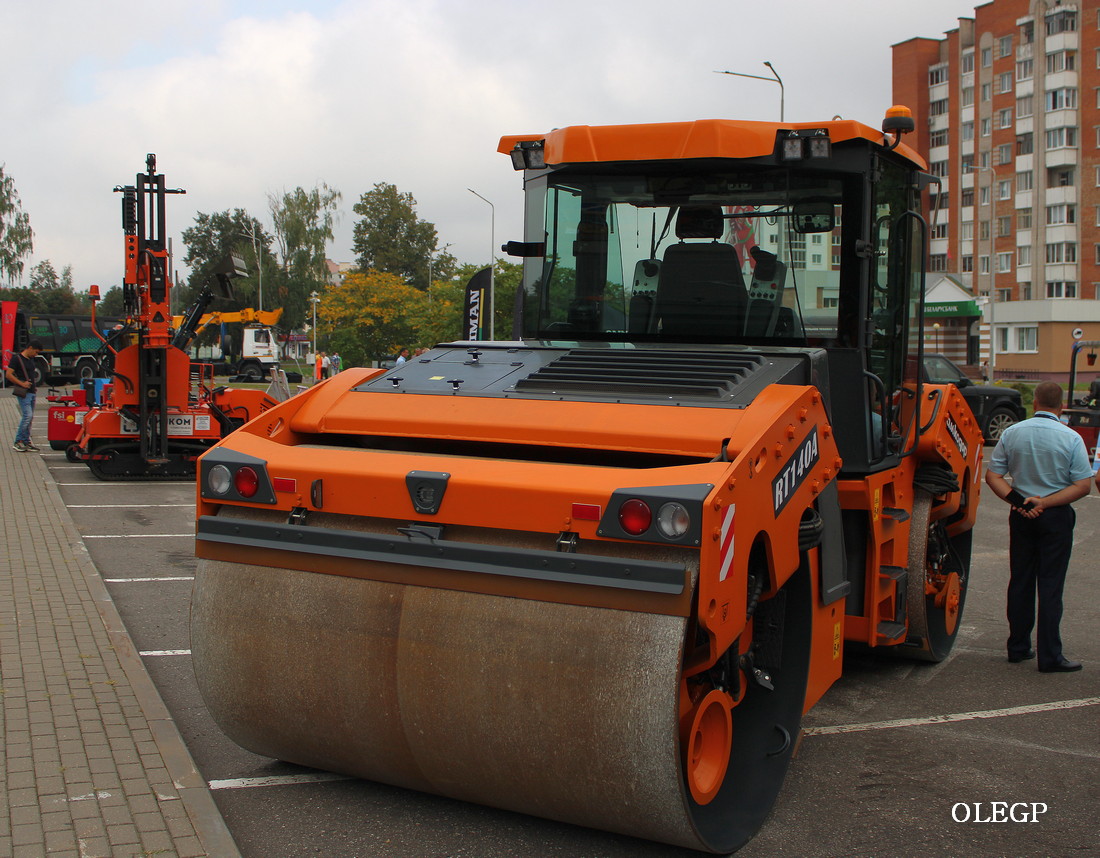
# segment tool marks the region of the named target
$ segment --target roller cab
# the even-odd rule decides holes
[[[964,602],[981,453],[981,435],[957,389],[922,384],[916,370],[925,228],[917,204],[924,177],[917,156],[857,122],[783,126],[718,121],[570,129],[504,138],[500,147],[523,172],[527,203],[525,235],[505,246],[525,259],[515,341],[447,343],[393,370],[349,370],[261,414],[203,455],[199,463],[192,652],[199,685],[216,722],[237,743],[260,754],[439,794],[712,852],[729,852],[746,842],[763,822],[782,783],[804,713],[841,674],[846,640],[938,661],[951,650]]]

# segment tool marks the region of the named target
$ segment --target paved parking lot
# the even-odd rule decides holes
[[[751,858],[774,856],[1100,855],[1095,811],[1100,802],[1100,562],[1100,498],[1094,494],[1078,503],[1077,547],[1068,586],[1063,634],[1068,654],[1086,663],[1077,674],[1038,674],[1034,661],[1011,666],[1005,659],[1006,508],[988,495],[979,518],[971,586],[958,644],[949,660],[935,666],[869,656],[848,656],[845,677],[805,720],[806,730],[777,805],[763,831],[739,854]],[[84,469],[47,450],[43,455],[63,500],[111,594],[142,657],[244,856],[409,856],[682,856],[695,853],[364,782],[338,778],[254,756],[229,743],[207,716],[190,671],[187,625],[190,579],[193,574],[192,486],[181,484],[100,484]],[[1000,801],[1016,820],[996,821]]]

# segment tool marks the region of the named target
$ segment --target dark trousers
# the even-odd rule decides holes
[[[1011,573],[1007,599],[1007,615],[1010,631],[1007,647],[1009,656],[1023,656],[1030,648],[1031,633],[1036,624],[1036,595],[1038,599],[1038,616],[1036,647],[1039,668],[1055,665],[1063,655],[1059,629],[1063,608],[1063,590],[1072,548],[1073,531],[1076,517],[1073,507],[1066,505],[1045,510],[1037,519],[1030,519],[1011,511],[1009,520]]]

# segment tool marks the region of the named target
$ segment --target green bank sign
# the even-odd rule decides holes
[[[980,316],[981,312],[975,300],[968,301],[935,303],[925,304],[924,313],[926,317],[965,317]]]

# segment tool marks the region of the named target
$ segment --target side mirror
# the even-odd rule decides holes
[[[835,219],[834,204],[828,203],[805,202],[807,203],[794,203],[791,222],[794,232],[801,234],[825,232],[831,232],[835,226]]]

